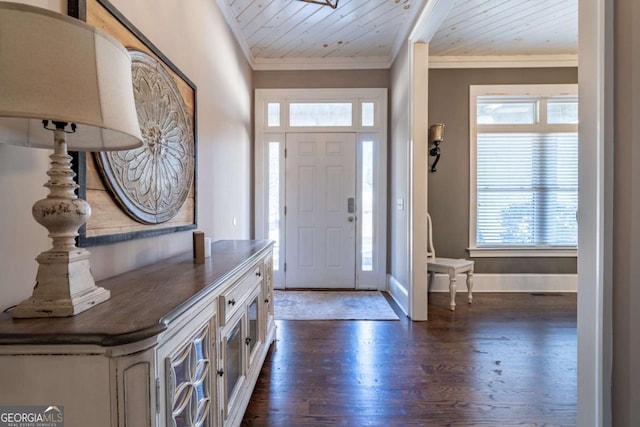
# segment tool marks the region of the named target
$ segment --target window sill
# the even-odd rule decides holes
[[[467,248],[470,257],[474,258],[493,257],[577,257],[577,249],[564,247],[554,248],[519,248],[516,247],[512,248]]]

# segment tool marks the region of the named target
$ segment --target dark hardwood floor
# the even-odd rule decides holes
[[[400,321],[277,321],[277,341],[270,351],[242,422],[242,426],[472,426],[574,426],[576,422],[577,377],[576,294],[476,293],[473,305],[466,305],[464,292],[459,292],[456,312],[448,311],[448,295],[443,293],[430,294],[429,322],[411,322],[403,314]]]

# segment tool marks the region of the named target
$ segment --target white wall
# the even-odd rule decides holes
[[[410,167],[410,119],[409,115],[411,98],[409,51],[408,42],[404,43],[391,69],[390,132],[391,137],[389,147],[390,162],[389,177],[389,228],[388,233],[389,245],[389,271],[392,278],[390,291],[406,312],[409,312],[407,297],[401,294],[409,291],[410,282],[409,271],[409,245],[410,229],[409,225]],[[399,201],[403,203],[402,209],[398,206]],[[401,289],[394,289],[397,285]]]
[[[411,288],[411,296],[410,315],[413,320],[427,320],[428,314],[428,280],[426,255],[428,251],[427,211],[428,199],[428,129],[429,125],[428,112],[428,44],[423,42],[412,43],[411,78],[412,85],[411,118],[411,150],[410,155],[411,179],[410,260]]]
[[[113,4],[179,68],[197,85],[198,153],[198,228],[214,239],[250,238],[251,223],[251,70],[235,41],[214,1],[191,1],[187,8],[182,0],[110,0]],[[0,223],[0,310],[20,302],[31,294],[37,267],[34,258],[50,244],[45,230],[33,220],[30,213],[32,204],[47,193],[42,186],[47,180],[48,158],[47,151],[0,145],[0,193],[4,209]],[[191,232],[184,232],[92,248],[92,270],[97,280],[139,267],[191,249]],[[66,13],[66,0],[31,0],[26,3]]]
[[[414,320],[427,320],[426,218],[427,196],[427,93],[427,68],[428,46],[423,43],[404,43],[392,67],[391,78],[391,103],[390,186],[389,214],[390,266],[390,276],[389,291],[405,312]]]

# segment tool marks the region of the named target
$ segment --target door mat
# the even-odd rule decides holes
[[[284,320],[400,320],[383,295],[378,291],[289,291],[275,290],[275,319]]]

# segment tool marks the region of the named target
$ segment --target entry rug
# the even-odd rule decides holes
[[[383,295],[378,291],[289,291],[275,290],[275,319],[286,320],[400,320]]]

